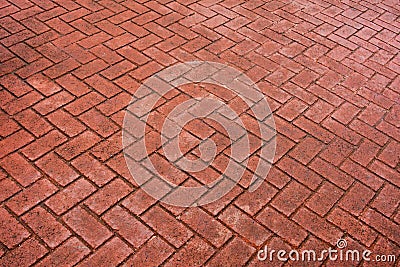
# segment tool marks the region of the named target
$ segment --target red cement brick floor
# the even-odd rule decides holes
[[[266,245],[272,249],[322,250],[335,245],[339,238],[345,238],[349,249],[371,250],[373,255],[400,254],[400,164],[400,6],[398,0],[294,0],[199,0],[98,0],[0,0],[0,109],[0,266],[117,266],[244,266],[267,266],[272,262],[258,262],[257,251]],[[256,192],[246,191],[246,181],[242,181],[227,196],[202,208],[178,208],[158,202],[138,188],[127,170],[122,153],[121,128],[124,112],[132,95],[143,80],[164,67],[191,60],[218,61],[237,68],[257,82],[274,112],[278,135],[275,163],[266,180]],[[188,152],[194,153],[198,138],[212,135],[218,143],[219,159],[208,172],[196,177],[199,182],[223,171],[229,150],[225,149],[227,138],[215,124],[198,120],[185,131]],[[154,117],[159,118],[190,96],[182,88],[166,96]],[[275,258],[273,265],[375,266],[377,262],[340,262],[328,261],[316,263],[281,262]],[[154,141],[149,152],[155,160],[164,164],[158,144]],[[256,131],[251,125],[254,120],[245,109],[240,118],[249,123],[248,132]],[[157,138],[159,128],[155,120],[149,135]],[[205,88],[218,97],[220,89]],[[176,172],[176,180],[188,178]],[[232,98],[231,103],[238,107],[242,106]],[[392,261],[379,266],[395,266]]]

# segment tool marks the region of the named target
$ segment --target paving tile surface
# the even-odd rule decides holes
[[[400,5],[398,0],[339,1],[335,0],[177,0],[0,0],[0,266],[182,266],[269,266],[270,262],[257,260],[257,251],[265,246],[274,249],[321,250],[334,246],[339,238],[345,239],[351,249],[372,250],[372,256],[393,254],[398,256],[397,262],[352,262],[356,266],[398,266],[400,258]],[[169,175],[170,181],[191,186],[208,183],[225,171],[231,151],[229,137],[219,124],[207,119],[199,119],[187,124],[180,135],[181,148],[187,157],[195,158],[199,156],[198,144],[208,137],[217,144],[217,156],[206,170],[192,174],[175,169],[164,157],[160,133],[163,120],[174,107],[191,98],[210,95],[223,101],[239,113],[251,140],[251,155],[242,180],[225,197],[203,207],[185,208],[171,206],[155,200],[140,188],[127,169],[122,150],[122,127],[125,109],[141,83],[156,72],[174,64],[194,60],[219,62],[240,70],[257,83],[273,111],[277,130],[277,147],[274,164],[265,181],[255,192],[246,191],[255,168],[252,161],[260,159],[257,144],[260,133],[252,113],[241,99],[221,87],[199,84],[181,86],[161,98],[146,128],[149,141],[147,151],[159,172]],[[333,262],[326,259],[313,265],[349,266],[349,262]],[[281,262],[275,258],[273,264],[277,266],[305,265],[294,262]]]

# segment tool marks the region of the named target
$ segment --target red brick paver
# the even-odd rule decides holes
[[[346,239],[349,248],[368,249],[375,254],[400,254],[400,6],[398,0],[338,1],[236,0],[0,0],[0,266],[160,266],[267,266],[268,262],[257,261],[257,251],[267,245],[272,249],[326,249],[340,238]],[[184,208],[170,206],[153,199],[140,189],[128,171],[122,152],[121,129],[126,107],[139,86],[145,79],[160,70],[178,63],[192,60],[215,61],[229,65],[245,73],[258,84],[273,111],[277,129],[277,147],[275,162],[264,183],[254,192],[246,191],[260,153],[257,149],[259,134],[253,114],[241,99],[222,88],[208,85],[182,86],[163,96],[147,127],[150,143],[147,151],[162,173],[172,175],[170,180],[190,186],[209,182],[225,171],[230,154],[229,137],[219,124],[208,120],[195,120],[188,124],[181,136],[181,147],[190,159],[199,156],[197,145],[207,136],[216,142],[218,154],[213,163],[205,171],[194,174],[173,170],[163,155],[160,137],[162,121],[175,106],[193,97],[211,95],[229,104],[240,116],[250,134],[251,156],[242,181],[220,200],[202,207]],[[314,265],[343,266],[349,264],[325,260]],[[377,263],[361,261],[352,265],[373,266]],[[400,262],[399,257],[396,262],[389,262],[377,266],[397,266]],[[275,260],[275,265],[293,265]],[[137,107],[147,104],[144,97]],[[137,169],[144,176],[149,174],[143,169]]]

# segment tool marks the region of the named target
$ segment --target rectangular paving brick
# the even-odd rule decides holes
[[[378,121],[382,119],[382,117],[386,114],[386,110],[372,103],[369,104],[366,109],[363,110],[360,115],[359,118],[363,121],[367,123],[372,126],[374,126]]]
[[[106,166],[110,167],[113,170],[128,181],[135,186],[137,186],[137,182],[134,180],[130,171],[128,168],[123,154],[118,154],[108,161]],[[143,177],[143,179],[147,179],[151,178],[152,174],[139,164],[133,161],[127,161],[131,164],[131,168],[134,167],[135,173],[134,175],[141,175],[138,177]],[[101,180],[97,182],[103,183],[108,180],[107,176],[104,176],[102,180]]]
[[[400,159],[398,155],[400,154],[400,143],[395,141],[393,141],[389,143],[382,152],[383,153],[380,153],[378,158],[386,164],[394,168],[400,161]]]
[[[200,238],[196,236],[189,241],[187,243],[179,252],[174,254],[164,265],[170,267],[179,265],[186,266],[201,266],[213,255],[214,251],[213,247]]]
[[[98,221],[84,209],[78,206],[71,210],[63,216],[63,219],[68,226],[75,232],[79,234],[89,245],[95,248],[100,246],[102,244],[109,238],[112,236],[112,233],[103,225]]]
[[[379,150],[380,147],[376,144],[372,142],[367,139],[364,139],[363,143],[359,146],[357,150],[352,154],[350,158],[361,165],[366,166],[372,161],[377,154]]]
[[[113,15],[113,14],[114,13],[107,9],[98,10],[99,8],[96,9],[99,11],[93,12],[92,13],[88,11],[88,13],[89,15],[84,16],[84,19],[93,24],[104,19]],[[73,21],[73,19],[82,17],[82,15],[80,14],[75,14],[74,18],[72,18]]]
[[[360,181],[376,191],[383,185],[384,181],[378,176],[374,174],[374,173],[350,160],[347,160],[342,164],[341,169],[347,173],[348,173],[354,178],[359,181]]]
[[[93,47],[110,39],[112,37],[104,32],[99,32],[82,40],[78,42],[79,45],[87,49]]]
[[[57,191],[57,187],[50,182],[46,179],[43,179],[36,182],[28,188],[26,190],[22,191],[13,197],[7,202],[7,206],[14,212],[19,215],[20,215],[47,198],[51,195]]]
[[[106,140],[103,141],[91,149],[91,151],[95,157],[99,159],[101,161],[105,161],[111,158],[120,152],[122,148],[122,143],[121,136],[119,132],[117,132]]]
[[[275,120],[277,131],[282,134],[286,136],[296,142],[299,142],[302,138],[306,136],[306,133],[297,127],[278,117],[276,117]]]
[[[52,41],[56,39],[61,36],[54,30],[50,30],[48,31],[30,39],[26,41],[27,44],[32,46],[33,47],[37,47],[48,42]]]
[[[2,202],[13,195],[21,190],[19,186],[14,182],[10,179],[3,179],[1,180],[0,181],[0,186],[2,189],[2,191],[0,193],[0,201]]]
[[[46,115],[55,110],[63,106],[72,101],[73,101],[74,97],[72,95],[65,91],[61,91],[57,93],[48,98],[45,99],[38,103],[34,106],[34,109],[42,115]]]
[[[61,90],[61,88],[53,81],[42,74],[37,74],[27,79],[27,81],[30,85],[43,94],[47,96],[49,96]]]
[[[107,63],[100,59],[97,59],[93,61],[81,66],[73,72],[74,75],[80,79],[83,79],[89,77],[98,72],[107,68]]]
[[[340,97],[328,90],[320,86],[313,84],[315,85],[312,85],[306,90],[313,94],[317,96],[327,102],[335,106],[336,107],[340,105],[343,101]],[[308,111],[304,114],[307,116]]]
[[[317,191],[317,192],[310,197],[307,201],[306,206],[315,212],[322,217],[326,215],[328,212],[336,203],[342,196],[343,195],[343,191],[341,189],[334,185],[328,182],[326,182],[322,184],[322,185]]]
[[[1,123],[0,130],[0,136],[4,138],[5,137],[15,132],[20,129],[20,127],[10,116],[3,112],[0,112],[0,119]]]
[[[82,64],[85,64],[95,59],[96,57],[88,51],[76,44],[72,44],[65,48],[66,53],[67,53],[72,57]]]
[[[43,157],[38,160],[35,164],[45,173],[51,178],[61,185],[65,186],[79,177],[79,174],[60,158],[57,154],[53,153],[49,153]]]
[[[306,88],[313,82],[318,78],[318,74],[308,70],[304,70],[298,74],[293,78],[292,77],[291,81],[303,88]]]
[[[318,186],[321,183],[322,179],[318,174],[311,170],[307,168],[303,165],[290,158],[286,157],[287,158],[284,158],[279,162],[278,167],[290,175],[298,181],[304,184],[311,189],[315,190]]]
[[[52,248],[54,248],[68,238],[71,234],[67,228],[66,228],[54,218],[51,214],[41,207],[37,207],[26,214],[22,218],[32,230]]]
[[[28,77],[40,72],[53,65],[54,64],[50,61],[44,58],[40,58],[40,59],[27,66],[20,69],[17,72],[18,75],[23,78],[28,78]],[[26,32],[29,33],[31,32]]]
[[[123,200],[122,205],[128,209],[132,212],[137,215],[139,215],[149,208],[150,207],[155,203],[157,202],[157,200],[150,196],[144,191],[139,189],[133,193],[132,193],[127,197]]]
[[[123,56],[135,64],[140,65],[142,65],[150,60],[148,57],[129,46],[125,46],[117,50],[118,54],[122,55]]]
[[[334,135],[329,132],[314,122],[305,118],[306,117],[299,117],[298,119],[294,121],[294,124],[304,131],[310,134],[321,141],[325,143],[329,143],[332,139]]]
[[[158,266],[168,258],[174,251],[174,249],[159,237],[155,236],[152,238],[124,263],[125,264],[121,266],[143,266],[147,264],[153,266]]]
[[[360,215],[360,214],[364,209],[368,203],[375,195],[375,193],[370,189],[364,185],[360,183],[357,182],[353,184],[353,185],[348,191],[346,195],[340,200],[339,205],[342,209],[346,210],[356,216]]]
[[[38,139],[21,150],[24,155],[31,160],[34,160],[42,156],[48,152],[52,150],[66,141],[68,139],[62,133],[56,130],[53,130],[44,136]]]
[[[342,236],[343,232],[339,229],[330,223],[325,219],[310,211],[305,208],[300,208],[293,217],[293,220],[313,234],[324,241],[332,244],[336,244],[337,240]]]
[[[289,155],[302,163],[306,165],[307,164],[322,150],[323,146],[323,144],[319,141],[314,138],[306,138],[300,142],[300,144],[295,147],[289,154]]]
[[[8,73],[14,71],[24,65],[23,61],[21,59],[15,58],[13,58],[3,63],[3,67],[0,73],[3,75]]]
[[[38,180],[42,176],[40,172],[23,157],[16,153],[14,153],[3,159],[0,164],[14,179],[24,187],[28,186]]]
[[[354,179],[331,164],[319,158],[317,158],[310,164],[310,168],[324,177],[334,184],[341,188],[346,190],[350,187],[354,180]]]
[[[27,144],[33,140],[34,140],[33,136],[26,131],[25,130],[21,130],[5,138],[0,141],[0,158],[1,158],[14,151],[22,147]]]
[[[252,218],[248,215],[234,206],[229,206],[220,216],[219,214],[218,218],[225,223],[239,234],[254,244],[258,246],[265,242],[271,235],[271,233],[258,223],[254,222]]]
[[[104,98],[99,94],[95,92],[91,92],[89,93],[67,105],[65,109],[70,113],[75,116],[80,114],[88,110],[93,106],[98,104],[104,100]]]
[[[242,266],[248,261],[251,256],[255,251],[255,248],[252,247],[239,238],[234,238],[230,243],[221,250],[220,250],[218,254],[209,261],[205,266],[225,266],[229,264],[236,266]]]
[[[260,212],[256,217],[258,221],[259,221],[269,229],[275,233],[283,238],[287,239],[289,243],[298,246],[307,236],[307,232],[295,223],[273,209],[269,207],[267,207]]]
[[[89,182],[85,179],[81,178],[70,184],[62,190],[58,192],[47,200],[45,203],[50,209],[58,215],[60,215],[68,210],[81,201],[97,189]]]
[[[329,103],[323,100],[319,100],[303,114],[311,120],[317,123],[319,123],[329,115],[334,109],[334,107]]]
[[[359,120],[356,120],[351,123],[350,128],[358,132],[362,135],[381,146],[385,144],[388,140],[387,136],[383,134],[379,131],[365,123]]]
[[[44,73],[46,75],[52,79],[55,79],[79,67],[80,65],[76,60],[72,59],[68,59],[66,60],[61,62],[47,69]]]
[[[116,203],[127,195],[132,191],[131,187],[124,182],[120,179],[115,179],[103,187],[94,194],[84,202],[88,207],[96,213],[99,214],[103,213],[108,208]]]
[[[303,89],[299,86],[293,83],[286,83],[280,87],[292,95],[294,95],[299,99],[305,103],[307,104],[306,107],[313,104],[316,100],[317,102],[317,97],[311,93]],[[296,64],[294,68],[295,68],[295,71],[299,71],[302,69],[301,65],[297,65],[297,62],[292,64]],[[281,59],[275,59],[276,61],[283,60],[285,60],[283,58]],[[287,64],[289,64],[290,60]]]
[[[136,65],[127,60],[123,60],[125,61],[120,62],[115,65],[112,66],[101,72],[101,74],[105,77],[110,80],[113,80],[123,75],[136,68]]]
[[[1,218],[0,223],[1,227],[0,228],[0,241],[9,248],[11,248],[18,244],[20,244],[23,240],[29,236],[30,236],[30,233],[4,208],[1,208],[0,211]]]
[[[88,111],[79,116],[79,119],[83,122],[89,127],[97,133],[101,135],[103,137],[107,137],[119,130],[119,127],[115,124],[112,121],[95,109],[92,109]]]
[[[77,265],[80,266],[94,266],[105,265],[114,266],[120,263],[131,254],[133,250],[120,239],[118,238],[114,238],[108,242],[100,248],[93,254]]]
[[[17,76],[13,74],[9,74],[0,78],[0,84],[5,87],[8,91],[12,93],[18,97],[20,97],[29,92],[32,91],[32,87],[31,87],[21,79],[17,77]]]
[[[45,247],[36,240],[34,238],[30,238],[14,250],[11,251],[0,259],[0,265],[7,266],[30,266],[46,254],[49,251]]]
[[[392,183],[397,186],[399,186],[400,184],[399,176],[398,172],[397,172],[386,165],[378,161],[374,161],[372,165],[371,165],[369,169],[384,179]]]
[[[397,141],[400,141],[399,134],[400,130],[391,124],[384,122],[386,121],[381,121],[377,127],[380,130],[389,136]]]
[[[166,239],[177,248],[181,247],[193,234],[188,228],[181,223],[176,220],[172,215],[168,213],[158,206],[154,206],[142,216],[143,220],[154,229],[158,232]]]
[[[77,263],[87,255],[90,253],[90,249],[85,246],[80,240],[73,236],[60,246],[55,249],[50,255],[38,263],[37,266],[44,267],[52,266],[53,267],[65,265],[66,266],[71,266]]]
[[[74,76],[70,74],[66,74],[56,80],[57,83],[64,88],[69,92],[74,95],[79,97],[90,91],[90,90],[87,85],[79,80]]]
[[[400,242],[399,237],[397,233],[398,229],[398,225],[392,221],[388,219],[379,213],[370,208],[362,215],[361,219],[367,224],[374,228],[379,232],[386,236],[397,244],[399,244]]]
[[[217,247],[221,247],[232,235],[231,231],[218,221],[210,215],[203,211],[197,208],[190,209],[181,216],[181,220],[188,224],[195,231],[202,236],[209,240],[213,245]]]
[[[400,191],[398,188],[390,184],[386,184],[373,201],[371,205],[371,207],[375,208],[383,214],[387,216],[387,217],[391,217],[391,216],[395,210],[395,208],[399,205],[400,197],[399,198]]]
[[[327,88],[329,89],[333,87],[343,80],[343,76],[333,71],[329,71],[317,81],[317,84],[323,87],[323,88]]]
[[[278,190],[268,184],[264,184],[255,191],[251,192],[246,191],[242,194],[235,200],[235,204],[244,211],[250,215],[253,216],[259,211],[261,210],[263,206],[269,202],[278,192]],[[271,182],[271,180],[267,177],[266,179]],[[271,175],[271,172],[268,174]]]
[[[97,185],[102,186],[113,179],[116,175],[106,166],[101,164],[98,160],[87,154],[82,154],[71,162],[73,166],[79,170],[83,174]]]
[[[99,111],[103,113],[104,115],[109,116],[114,113],[121,110],[126,107],[127,107],[131,100],[131,96],[128,94],[124,92],[121,93],[107,100],[98,106]]]
[[[339,138],[337,138],[333,140],[319,156],[320,157],[336,166],[337,166],[354,151],[354,146]]]
[[[117,206],[111,210],[106,213],[102,218],[125,239],[132,245],[136,248],[138,248],[144,244],[153,234],[153,232],[141,222],[134,217],[121,207]]]
[[[57,148],[56,151],[57,153],[67,160],[69,160],[73,158],[91,147],[95,144],[100,141],[100,137],[90,131],[86,131],[72,139],[63,145]]]
[[[304,203],[311,193],[311,191],[301,184],[293,180],[284,188],[280,192],[271,202],[272,206],[284,214],[289,217],[296,209]]]
[[[272,167],[269,172],[267,177],[266,178],[272,184],[276,187],[280,189],[284,187],[291,179],[289,176],[277,168],[276,167]]]
[[[109,98],[121,92],[121,89],[113,83],[108,80],[109,79],[104,78],[101,76],[96,74],[86,79],[85,78],[85,82],[97,91],[106,97]]]
[[[374,241],[378,235],[374,230],[358,220],[346,212],[336,207],[328,216],[328,220],[350,234],[357,239],[367,246],[370,246]]]
[[[60,109],[48,115],[47,116],[48,120],[57,127],[64,133],[68,136],[71,137],[78,135],[78,134],[83,132],[86,128],[81,122],[68,113]]]

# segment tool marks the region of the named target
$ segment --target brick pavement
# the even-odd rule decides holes
[[[349,248],[370,249],[375,254],[399,254],[400,250],[400,122],[400,6],[398,0],[339,1],[335,0],[269,0],[179,0],[99,0],[0,0],[0,202],[0,266],[117,266],[243,266],[266,266],[268,262],[258,262],[257,250],[267,245],[274,249],[324,249],[335,244],[338,238],[346,238]],[[217,61],[235,67],[257,82],[274,112],[278,135],[275,163],[263,185],[253,193],[245,191],[254,168],[250,163],[242,180],[231,192],[216,202],[200,208],[179,208],[157,202],[137,187],[126,167],[122,152],[121,127],[125,108],[142,81],[164,67],[191,60]],[[182,87],[165,96],[154,113],[147,134],[153,140],[147,148],[152,158],[167,173],[169,166],[163,157],[159,140],[160,120],[176,105],[196,95],[212,94],[228,102],[239,112],[254,140],[258,131],[251,126],[255,119],[237,97],[224,94],[223,89],[198,86]],[[229,139],[221,128],[211,121],[198,120],[186,126],[181,139],[187,156],[196,157],[199,140],[210,136],[217,144],[218,155],[211,167],[192,176],[175,170],[173,180],[189,184],[209,181],[225,170],[229,154]],[[324,261],[327,266],[348,266],[348,263]],[[298,263],[284,263],[274,260],[275,265],[303,265]],[[359,266],[373,266],[378,263],[359,262]],[[253,151],[252,158],[257,158],[257,151]]]

